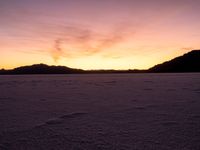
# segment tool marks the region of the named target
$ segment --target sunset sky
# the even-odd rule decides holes
[[[75,68],[88,69],[146,69],[154,65],[176,57],[194,49],[200,49],[200,0],[0,0],[0,68],[13,68],[19,66],[43,63],[50,65],[62,65]]]

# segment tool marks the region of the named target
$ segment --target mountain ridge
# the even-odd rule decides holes
[[[160,73],[163,72],[163,73],[166,72],[200,72],[200,50],[193,50],[181,56],[177,57],[173,59],[160,64],[156,65],[148,70],[150,72]]]
[[[51,66],[44,64],[41,63],[27,66],[23,66],[19,67],[9,70],[1,69],[0,71],[0,75],[15,74],[13,75],[28,74],[76,74],[95,73],[171,73],[190,72],[200,72],[200,50],[193,50],[183,55],[170,60],[160,64],[158,64],[146,70],[136,70],[138,69],[130,70],[132,69],[126,70],[89,70],[77,69],[64,66]]]

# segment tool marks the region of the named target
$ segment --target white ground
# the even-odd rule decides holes
[[[17,76],[0,76],[0,150],[200,150],[200,74],[107,74],[99,75],[59,75]]]

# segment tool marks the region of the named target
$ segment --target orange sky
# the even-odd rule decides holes
[[[178,0],[117,0],[26,0],[7,0],[5,1],[0,1],[0,68],[13,68],[18,66],[35,64],[40,63],[45,63],[51,65],[63,65],[76,68],[89,69],[146,69],[154,65],[173,58],[194,49],[199,49],[200,45],[200,19],[200,1]]]

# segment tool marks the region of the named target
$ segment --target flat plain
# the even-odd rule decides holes
[[[172,73],[146,74],[106,74],[64,75],[20,75],[0,76],[0,150],[98,150],[200,150],[200,73]]]

